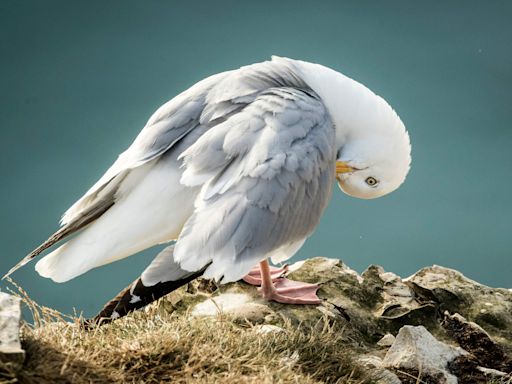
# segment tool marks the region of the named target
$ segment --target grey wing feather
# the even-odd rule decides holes
[[[123,152],[97,183],[87,191],[85,195],[69,208],[63,216],[61,223],[68,224],[87,209],[110,194],[102,192],[110,184],[110,189],[118,189],[126,175],[130,170],[159,157],[192,131],[200,127],[206,130],[240,111],[262,91],[270,87],[287,85],[297,87],[306,88],[305,83],[295,74],[288,59],[274,58],[274,61],[259,63],[211,76],[199,82],[160,107],[152,116],[129,148]]]
[[[164,153],[186,135],[199,125],[199,120],[204,107],[207,92],[224,74],[219,74],[206,79],[187,90],[159,108],[153,115],[129,148],[119,156],[115,162],[97,182],[75,203],[64,214],[61,221],[62,227],[39,246],[27,255],[6,274],[3,278],[8,276],[48,248],[94,221],[115,204],[116,195],[131,170],[149,162]]]
[[[186,278],[193,273],[185,271],[174,261],[173,252],[174,254],[174,245],[170,245],[161,251],[143,272],[140,277],[144,286],[148,287],[156,285],[156,284],[171,281],[175,281]]]
[[[196,204],[195,212],[187,222],[176,244],[175,258],[185,270],[196,271],[211,262],[205,273],[205,277],[221,279],[225,282],[237,280],[259,261],[266,257],[293,251],[309,236],[317,225],[330,197],[334,178],[335,153],[334,144],[334,128],[325,107],[315,94],[301,89],[283,87],[269,89],[261,93],[243,110],[207,132],[182,154],[185,166],[182,182],[190,184],[204,183]]]
[[[293,70],[289,60],[276,58],[271,62],[265,62],[218,74],[199,82],[158,109],[128,149],[120,155],[114,163],[99,180],[75,203],[66,211],[61,220],[62,227],[46,241],[28,255],[10,271],[5,277],[57,242],[78,231],[98,218],[114,204],[119,190],[123,189],[123,182],[133,169],[157,159],[183,138],[189,143],[184,147],[190,146],[204,133],[235,116],[258,97],[261,92],[270,87],[286,85],[301,88],[306,86]],[[224,160],[220,158],[211,163],[215,168]],[[213,171],[207,167],[204,170],[206,177]],[[199,171],[193,184],[199,179],[201,184],[206,179],[198,177]]]
[[[68,224],[88,208],[104,198],[104,188],[117,189],[123,181],[125,175],[132,169],[149,162],[164,153],[200,124],[199,120],[205,106],[207,92],[226,74],[219,74],[206,79],[200,82],[160,107],[153,115],[128,149],[122,153],[114,163],[98,181],[74,204],[68,209],[61,220],[62,224]]]
[[[199,125],[199,120],[204,107],[207,92],[223,74],[219,74],[204,80],[160,107],[153,115],[129,148],[119,156],[115,162],[97,182],[75,203],[66,211],[61,220],[62,227],[39,246],[27,255],[6,274],[3,278],[8,276],[48,248],[94,221],[115,204],[116,195],[131,170],[149,162],[164,153],[186,135]]]

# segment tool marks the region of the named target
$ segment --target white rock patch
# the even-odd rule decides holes
[[[447,384],[457,384],[457,378],[448,372],[447,368],[447,364],[458,356],[467,354],[467,352],[458,347],[453,347],[439,341],[422,326],[412,326],[406,325],[401,328],[397,336],[395,341],[388,351],[383,361],[383,367],[407,370],[413,370],[422,372],[426,375],[437,376],[440,372],[445,378]]]
[[[21,314],[20,299],[4,292],[0,292],[0,355],[3,359],[19,363],[23,362],[24,358],[25,352],[21,347],[20,340],[20,328]]]

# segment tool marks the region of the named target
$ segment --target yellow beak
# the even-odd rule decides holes
[[[349,166],[344,162],[340,161],[336,161],[336,175],[347,173],[354,172],[356,169]]]

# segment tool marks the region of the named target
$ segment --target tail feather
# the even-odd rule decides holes
[[[179,264],[174,261],[174,245],[169,245],[160,252],[143,272],[140,277],[122,291],[106,304],[100,312],[95,317],[84,322],[84,327],[90,328],[96,325],[102,325],[124,316],[133,311],[143,307],[199,277],[201,277],[210,264],[203,266],[200,270],[194,271],[187,271],[182,269]]]
[[[44,242],[26,256],[12,268],[8,272],[8,273],[1,278],[4,279],[20,268],[25,265],[41,253],[61,240],[74,233],[80,230],[98,218],[114,205],[113,194],[108,196],[108,198],[99,201],[93,206],[83,213],[70,223],[65,225],[53,234]]]
[[[106,304],[100,312],[94,317],[84,321],[83,326],[88,329],[109,323],[147,305],[199,277],[203,274],[206,267],[199,271],[189,274],[183,278],[175,281],[162,282],[151,286],[144,286],[141,276],[122,291]]]

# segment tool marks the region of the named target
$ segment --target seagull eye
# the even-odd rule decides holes
[[[378,183],[378,181],[373,177],[370,177],[366,178],[365,182],[370,186],[372,186],[372,187],[377,185]]]

